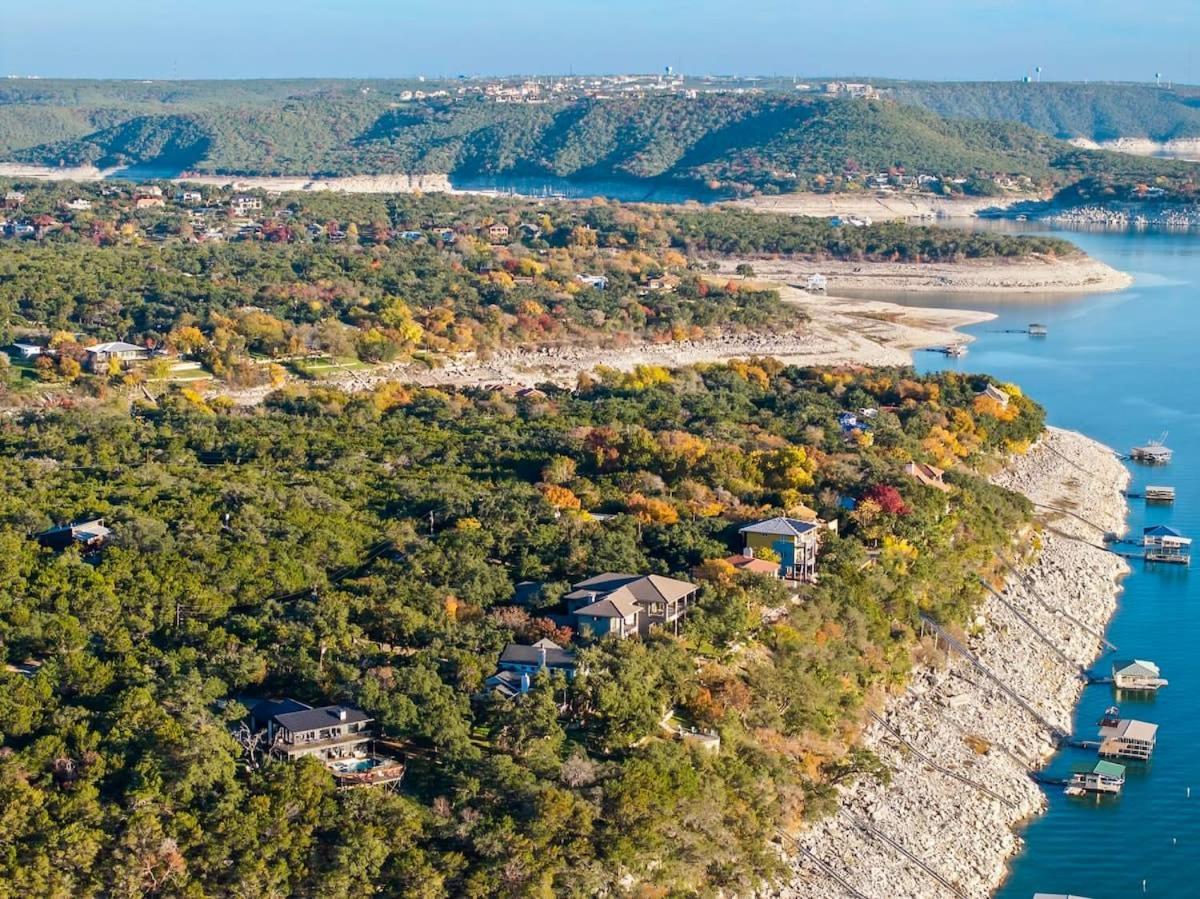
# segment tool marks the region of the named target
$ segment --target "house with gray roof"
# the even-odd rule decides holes
[[[105,524],[103,518],[80,520],[51,528],[33,536],[42,547],[60,550],[73,545],[79,546],[80,552],[91,552],[102,548],[110,539],[111,531]]]
[[[102,371],[107,363],[114,360],[123,363],[149,360],[151,353],[149,349],[122,341],[114,341],[98,344],[85,348],[87,355],[87,368],[91,371]]]
[[[499,658],[496,672],[485,681],[485,686],[506,699],[511,699],[529,690],[534,677],[543,672],[561,672],[568,679],[574,678],[577,669],[575,652],[562,647],[547,638],[530,645],[511,643],[506,646]]]
[[[819,536],[823,526],[818,522],[780,516],[744,526],[738,530],[744,541],[743,552],[753,554],[768,550],[779,557],[779,577],[793,581],[810,582],[815,579]]]
[[[647,633],[653,628],[670,628],[678,634],[678,624],[695,601],[699,587],[688,582],[659,575],[638,575],[622,573],[604,573],[576,583],[565,598],[568,610],[575,618],[579,632],[586,630],[597,638],[611,634],[620,638]]]
[[[376,750],[377,735],[374,718],[362,710],[344,705],[333,705],[314,708],[302,702],[286,699],[245,701],[250,709],[249,728],[258,735],[269,754],[276,759],[294,761],[307,757],[315,758],[329,770],[339,790],[373,786],[396,787],[404,776],[405,766],[401,759]]]

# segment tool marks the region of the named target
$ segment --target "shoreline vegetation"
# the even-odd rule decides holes
[[[1045,797],[1029,775],[1044,765],[1056,748],[1044,728],[959,656],[949,656],[929,645],[931,666],[917,667],[907,688],[874,708],[888,726],[872,721],[864,732],[864,744],[894,768],[890,784],[864,778],[839,793],[838,812],[796,836],[798,843],[867,895],[922,896],[940,888],[928,876],[853,822],[864,821],[920,858],[970,897],[984,899],[1004,880],[1007,862],[1022,846],[1014,827],[1044,809]],[[1049,427],[1040,441],[993,478],[994,483],[1019,492],[1035,504],[1041,525],[1031,539],[1041,543],[1041,551],[1018,563],[1020,575],[1010,574],[1001,593],[1079,666],[1090,666],[1101,650],[1095,638],[1050,609],[1064,610],[1094,630],[1103,632],[1115,609],[1126,562],[1101,547],[1104,533],[1125,531],[1127,471],[1111,449],[1077,433]],[[992,595],[988,595],[966,637],[970,651],[1040,714],[1066,733],[1082,686],[1076,672],[1028,632],[1028,627]],[[796,859],[791,883],[769,895],[783,899],[824,899],[840,889],[803,858]],[[937,764],[989,789],[1004,799],[992,797],[919,763],[895,737],[895,732]]]
[[[973,313],[907,309],[887,302],[846,298],[841,291],[1080,292],[1124,287],[1129,278],[1088,257],[1062,238],[952,230],[893,222],[863,227],[737,209],[632,205],[605,202],[551,203],[505,198],[402,194],[384,197],[305,193],[274,196],[210,188],[176,193],[159,185],[35,184],[13,194],[0,263],[0,305],[5,343],[25,341],[4,374],[15,400],[53,389],[100,397],[115,387],[139,393],[147,383],[187,379],[211,393],[229,390],[248,403],[290,379],[336,379],[352,391],[392,376],[430,384],[573,384],[577,375],[596,366],[684,365],[771,354],[802,365],[907,365],[911,349],[968,341],[953,328],[985,319]],[[154,350],[151,365],[95,369],[86,347],[117,340]]]

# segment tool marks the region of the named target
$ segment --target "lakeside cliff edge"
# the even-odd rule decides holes
[[[944,665],[917,669],[906,692],[890,699],[880,716],[887,727],[872,719],[863,739],[894,771],[890,786],[867,778],[842,791],[837,813],[797,836],[798,843],[854,888],[868,896],[933,897],[947,894],[939,876],[969,897],[988,897],[1004,880],[1008,861],[1022,846],[1014,827],[1045,808],[1045,797],[1029,774],[1044,765],[1056,748],[1046,726],[962,657],[950,652]],[[1123,559],[1099,547],[1105,532],[1125,531],[1127,472],[1112,450],[1078,433],[1049,428],[1038,443],[992,479],[998,484],[1022,493],[1035,503],[1038,518],[1051,526],[1040,532],[1041,550],[1002,590],[1005,600],[1054,642],[1071,666],[1031,633],[1028,625],[993,595],[986,598],[966,642],[971,653],[1045,721],[1067,733],[1082,686],[1075,665],[1089,667],[1101,650],[1096,636],[1052,609],[1062,609],[1093,632],[1102,632],[1116,608],[1121,579],[1129,570]],[[770,895],[780,899],[823,899],[843,889],[805,857],[796,857],[792,881]],[[929,868],[905,857],[897,845]]]

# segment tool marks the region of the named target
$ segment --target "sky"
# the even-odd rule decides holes
[[[108,78],[376,77],[635,72],[657,72],[669,65],[686,74],[851,75],[951,80],[1013,80],[1042,67],[1042,80],[1153,80],[1156,71],[1167,80],[1194,83],[1193,60],[1200,37],[1196,0],[1157,0],[1153,3],[1110,0],[856,0],[852,3],[800,0],[429,0],[0,0],[0,74]]]

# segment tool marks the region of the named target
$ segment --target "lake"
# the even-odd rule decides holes
[[[1082,297],[1009,300],[967,295],[900,299],[907,304],[969,307],[997,313],[997,320],[965,329],[977,337],[965,359],[949,360],[932,353],[916,353],[918,369],[954,368],[988,373],[1014,382],[1046,407],[1050,423],[1084,432],[1123,452],[1166,430],[1175,455],[1172,465],[1154,469],[1132,466],[1134,492],[1148,483],[1176,486],[1177,505],[1146,507],[1140,499],[1130,501],[1129,526],[1136,535],[1144,525],[1166,521],[1190,536],[1200,536],[1200,399],[1192,380],[1200,366],[1200,235],[1153,232],[1092,233],[1063,233],[1094,256],[1135,275],[1135,284],[1123,292]],[[1113,658],[1141,657],[1158,663],[1171,684],[1152,699],[1120,702],[1124,714],[1160,724],[1156,753],[1148,766],[1130,765],[1122,796],[1101,802],[1063,797],[1060,787],[1047,787],[1049,810],[1027,826],[1025,852],[1013,861],[1010,878],[997,895],[1001,899],[1027,899],[1039,891],[1103,899],[1143,896],[1182,897],[1200,894],[1200,571],[1147,566],[1135,561],[1107,636],[1120,650],[1097,661],[1094,671],[1107,676]],[[1112,687],[1097,685],[1086,688],[1075,716],[1075,736],[1094,740],[1098,718],[1115,700]],[[1074,765],[1096,759],[1094,752],[1069,748],[1056,756],[1046,773],[1066,777]],[[999,331],[1045,323],[1050,332],[1045,340]]]

